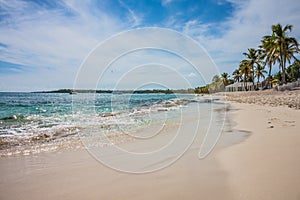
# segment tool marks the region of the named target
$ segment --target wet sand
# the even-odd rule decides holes
[[[88,153],[86,150],[81,149],[74,151],[64,151],[25,156],[8,157],[0,159],[0,169],[1,173],[0,188],[0,199],[73,199],[128,199],[132,200],[151,199],[232,199],[233,195],[230,190],[227,180],[228,176],[227,172],[223,170],[219,162],[215,157],[218,152],[225,146],[231,143],[227,141],[235,141],[223,135],[218,146],[224,146],[216,148],[209,156],[202,160],[198,158],[199,150],[205,130],[201,129],[200,133],[190,147],[180,158],[170,165],[161,165],[161,163],[168,162],[168,158],[175,158],[177,148],[173,149],[163,154],[163,159],[152,160],[144,162],[139,165],[131,162],[130,154],[122,156],[117,152],[110,151],[108,147],[100,151],[111,161],[115,161],[124,167],[129,166],[138,166],[135,170],[152,169],[159,167],[166,166],[156,172],[136,174],[120,172],[112,169],[102,164]],[[163,134],[160,134],[152,140],[146,140],[132,141],[122,144],[121,147],[133,152],[142,152],[157,149],[158,146],[170,140],[178,124],[175,124],[165,129]],[[194,112],[193,108],[183,115],[187,116],[182,123],[181,131],[183,135],[179,136],[179,141],[175,147],[179,146],[190,136],[189,134],[194,132],[195,123],[200,119]]]

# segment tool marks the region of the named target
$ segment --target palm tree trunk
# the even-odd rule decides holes
[[[247,78],[246,74],[244,77],[244,85],[245,91],[247,91],[246,82]]]
[[[254,91],[255,89],[255,83],[254,78],[255,80],[254,75],[254,69],[253,67],[252,76],[252,81]]]
[[[269,69],[268,78],[267,85],[269,86],[270,85],[271,87],[269,88],[272,88],[272,83],[271,85],[270,83],[271,77],[272,66],[270,62],[269,65]]]
[[[280,46],[280,67],[282,71],[282,83],[285,84],[286,83],[285,78],[285,68],[283,58],[283,50],[282,52],[283,48],[281,43]]]
[[[284,59],[282,65],[282,78],[283,84],[286,84],[286,66],[285,68],[286,64],[286,56],[284,56]]]
[[[286,84],[286,72],[284,71],[286,71],[284,66],[283,68],[282,66],[282,80],[283,84]]]

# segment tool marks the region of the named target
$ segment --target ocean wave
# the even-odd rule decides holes
[[[115,135],[122,134],[136,130],[140,128],[147,128],[154,121],[161,121],[166,116],[159,113],[179,110],[191,103],[210,103],[214,101],[208,97],[197,97],[193,96],[172,98],[160,99],[156,97],[144,102],[140,100],[133,101],[131,106],[121,104],[115,107],[104,104],[93,109],[93,105],[79,104],[84,111],[77,110],[73,113],[71,108],[60,105],[51,110],[46,110],[35,105],[34,109],[39,111],[27,114],[15,114],[0,118],[0,150],[7,153],[16,152],[21,152],[25,151],[25,155],[32,152],[40,152],[33,146],[38,146],[44,149],[55,149],[55,145],[63,146],[67,147],[70,141],[75,141],[77,147],[79,138],[90,138],[91,141],[100,141],[104,134]],[[50,145],[46,148],[41,144]],[[28,148],[32,150],[25,150],[23,150]],[[47,101],[42,101],[46,103]],[[67,144],[62,144],[64,142]]]
[[[14,121],[26,119],[26,116],[25,116],[21,114],[17,114],[13,115],[5,117],[0,118],[1,121]]]

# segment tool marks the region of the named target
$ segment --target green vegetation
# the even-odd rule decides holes
[[[219,92],[224,91],[225,87],[228,85],[232,84],[234,82],[231,78],[230,80],[229,77],[228,73],[222,73],[221,76],[215,75],[212,79],[212,83],[208,84],[205,86],[195,88],[194,93],[199,94],[203,94]]]
[[[82,93],[112,93],[117,94],[115,93],[126,94],[133,94],[131,93],[138,94],[156,94],[160,93],[165,94],[171,94],[175,93],[184,94],[190,94],[194,93],[194,89],[190,88],[188,89],[178,89],[176,90],[166,89],[140,90],[94,90],[86,89],[88,90],[80,89],[62,89],[49,91],[45,91],[33,92],[36,93],[67,93],[71,94]]]
[[[292,80],[287,78],[286,69],[286,63],[291,63],[291,60],[294,60],[294,62],[298,62],[296,55],[300,52],[298,43],[296,39],[287,35],[292,29],[292,25],[287,25],[283,28],[281,24],[277,24],[272,26],[272,34],[270,35],[264,36],[258,49],[250,48],[247,53],[243,53],[247,59],[241,61],[239,68],[233,74],[239,74],[237,71],[241,72],[240,77],[243,77],[244,82],[252,81],[254,86],[255,77],[258,83],[260,82],[261,78],[265,79],[265,75],[267,72],[265,66],[269,67],[267,79],[265,83],[265,88],[271,88],[273,83],[278,83],[285,84],[286,82]],[[279,64],[279,69],[280,77],[279,75],[272,77],[272,68],[274,64]],[[300,76],[294,77],[296,75],[292,75],[296,81]],[[258,85],[257,83],[256,89],[258,89]]]
[[[263,37],[262,44],[260,47],[265,57],[265,63],[269,66],[268,83],[272,80],[271,74],[272,70],[272,65],[279,64],[279,72],[282,73],[279,81],[283,84],[287,83],[286,72],[286,65],[287,61],[290,65],[292,59],[297,62],[299,62],[295,55],[299,52],[299,45],[296,39],[288,36],[288,32],[292,32],[292,25],[287,25],[283,28],[281,24],[277,24],[272,26],[272,35],[268,35]]]
[[[300,79],[300,63],[298,62],[294,62],[293,64],[288,67],[286,71],[287,79],[288,82],[293,82],[297,80],[299,77]]]
[[[281,24],[272,25],[272,31],[271,35],[262,36],[261,44],[257,49],[253,48],[249,48],[247,52],[243,53],[245,59],[241,61],[237,69],[234,70],[232,74],[232,79],[229,79],[229,75],[226,73],[222,73],[220,77],[216,75],[212,78],[212,83],[202,87],[195,88],[195,93],[206,93],[223,91],[227,85],[237,82],[243,82],[244,87],[247,91],[246,83],[251,82],[256,90],[260,89],[258,84],[262,83],[263,89],[271,88],[272,85],[283,84],[295,81],[300,77],[300,62],[296,56],[300,53],[299,44],[295,38],[288,35],[288,33],[292,31],[293,26],[291,25],[282,26]],[[277,64],[279,68],[279,72],[278,72],[272,76],[273,66]],[[287,64],[291,64],[290,66],[286,67]],[[255,85],[255,80],[258,83]]]
[[[79,93],[96,93],[94,92],[99,93],[110,93],[114,92],[111,90],[83,90],[83,89],[81,90],[77,89],[79,90],[71,89],[61,89],[57,90],[47,91],[43,91],[33,92],[36,93],[68,93],[72,94]]]

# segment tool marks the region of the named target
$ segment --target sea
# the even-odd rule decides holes
[[[200,104],[204,107],[209,107],[213,102],[210,97],[199,96],[192,94],[156,94],[102,93],[40,93],[18,92],[0,92],[0,156],[32,155],[44,152],[54,151],[58,151],[62,149],[73,149],[82,148],[82,137],[91,144],[96,144],[103,147],[111,144],[102,142],[102,138],[108,136],[114,138],[114,143],[122,142],[130,140],[127,133],[134,132],[162,123],[175,123],[181,116],[182,109],[184,109],[195,103]]]

